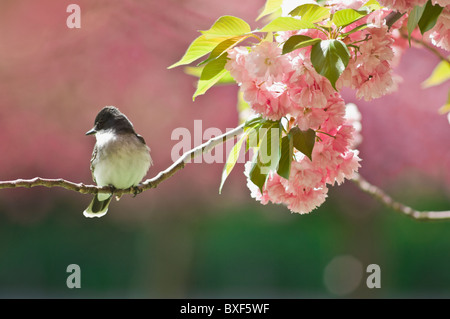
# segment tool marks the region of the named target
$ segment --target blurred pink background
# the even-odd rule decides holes
[[[0,180],[35,177],[60,178],[92,184],[89,162],[95,138],[83,134],[92,127],[96,114],[104,105],[114,105],[126,114],[151,148],[154,164],[149,173],[148,178],[171,164],[171,149],[178,142],[170,140],[174,128],[187,127],[192,133],[194,120],[203,119],[203,128],[216,127],[224,131],[237,125],[236,98],[237,86],[215,87],[192,102],[196,79],[184,73],[182,68],[166,69],[181,57],[192,40],[198,36],[197,30],[206,30],[220,15],[232,15],[245,19],[254,29],[262,24],[253,22],[265,1],[208,0],[160,1],[105,1],[3,0],[0,7]],[[448,83],[424,90],[419,87],[439,61],[428,51],[413,48],[406,51],[397,70],[403,79],[398,92],[372,102],[358,101],[350,91],[344,91],[345,101],[356,103],[362,112],[363,142],[360,146],[362,165],[360,172],[370,181],[389,189],[403,180],[416,182],[426,189],[427,181],[450,189],[450,126],[446,117],[436,111],[446,102]],[[238,164],[219,195],[218,191],[223,164],[203,164],[190,165],[154,190],[147,191],[133,199],[125,197],[118,203],[113,203],[117,219],[145,219],[150,215],[179,212],[185,205],[205,203],[209,208],[242,203],[260,204],[252,200],[245,185],[242,164]],[[2,204],[13,220],[40,220],[60,196],[74,198],[81,214],[91,197],[61,189],[1,190]],[[67,5],[75,3],[81,7],[81,29],[70,29],[66,27]],[[126,207],[148,207],[131,216],[126,214]],[[34,211],[22,209],[31,205]]]

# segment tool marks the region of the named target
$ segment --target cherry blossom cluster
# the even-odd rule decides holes
[[[268,202],[285,204],[292,212],[301,213],[307,213],[319,206],[326,200],[328,190],[327,185],[341,184],[345,178],[351,178],[359,166],[358,151],[349,148],[356,143],[358,135],[351,121],[358,121],[358,118],[346,119],[345,114],[345,104],[337,93],[330,97],[326,107],[328,111],[323,110],[326,118],[320,127],[322,133],[318,133],[319,140],[315,144],[312,155],[312,161],[306,156],[298,151],[294,152],[295,160],[292,161],[289,179],[285,179],[274,172],[270,173],[262,192],[249,178],[252,162],[247,162],[245,166],[245,173],[248,178],[247,185],[251,192],[251,196],[263,204],[267,204]]]
[[[358,151],[354,149],[361,140],[360,131],[360,115],[355,105],[349,105],[346,111],[346,105],[339,92],[344,86],[355,90],[357,99],[371,100],[395,91],[401,79],[392,71],[400,53],[409,43],[400,34],[398,30],[406,25],[408,15],[414,6],[424,6],[428,0],[379,0],[380,4],[388,8],[381,10],[377,10],[352,24],[342,29],[342,33],[349,33],[341,40],[349,47],[350,59],[344,71],[340,76],[334,88],[328,79],[316,72],[311,61],[311,46],[300,48],[286,54],[282,54],[282,46],[292,35],[304,35],[314,39],[327,40],[327,35],[316,29],[308,29],[296,31],[278,32],[272,41],[263,41],[251,47],[239,46],[228,50],[228,61],[225,67],[240,86],[244,99],[249,105],[252,111],[266,119],[275,120],[288,119],[287,133],[294,126],[303,131],[311,129],[316,132],[316,138],[311,158],[295,149],[288,179],[282,177],[273,171],[268,174],[265,184],[261,189],[253,183],[250,177],[253,162],[246,162],[245,171],[252,197],[264,204],[271,202],[285,204],[293,213],[307,213],[321,205],[326,199],[329,185],[340,184],[346,179],[350,179],[357,172],[359,165]],[[433,45],[450,50],[450,0],[433,0],[431,4],[445,7],[435,26],[424,35]],[[347,8],[356,9],[361,8],[366,1],[357,0],[341,1],[330,0],[326,3],[333,12]],[[388,27],[384,18],[389,14],[393,9],[406,14],[392,26]],[[365,27],[355,32],[348,32],[363,24]]]
[[[263,42],[249,50],[247,47],[236,47],[228,51],[229,60],[226,67],[239,84],[244,96],[254,112],[272,120],[279,120],[284,117],[288,118],[291,124],[302,130],[314,129],[317,135],[311,160],[299,151],[295,151],[289,178],[285,179],[274,172],[270,172],[262,192],[249,178],[252,161],[246,164],[245,173],[248,178],[248,186],[251,191],[251,195],[263,204],[271,203],[284,203],[292,212],[307,213],[321,205],[326,199],[328,190],[327,185],[340,184],[347,178],[351,178],[359,166],[358,151],[351,149],[355,141],[359,136],[353,124],[359,129],[358,118],[346,119],[346,105],[339,93],[334,90],[328,79],[318,74],[313,67],[308,57],[310,48],[304,48],[282,56],[279,42]],[[366,98],[378,97],[387,92],[392,83],[386,80],[386,70],[369,63],[364,69],[359,63],[355,62],[350,67],[350,71],[343,83],[359,89]],[[384,37],[381,49],[377,44],[363,43],[367,48],[362,50],[371,51],[388,64],[393,54],[389,47],[392,42],[384,30],[373,29],[373,40]],[[365,58],[370,62],[370,55]],[[276,39],[281,40],[283,35]]]
[[[377,98],[397,90],[397,86],[400,81],[400,77],[394,74],[392,70],[394,55],[393,45],[394,41],[393,36],[389,33],[387,25],[381,25],[377,27],[368,28],[365,32],[358,32],[351,34],[347,40],[355,43],[361,41],[359,46],[348,66],[340,78],[338,84],[341,87],[345,86],[356,90],[356,97],[360,99],[363,98],[367,101]],[[366,42],[365,39],[371,39]]]

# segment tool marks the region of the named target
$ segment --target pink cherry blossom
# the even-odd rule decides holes
[[[343,183],[345,179],[352,179],[354,175],[357,171],[360,166],[359,162],[362,160],[358,156],[359,151],[355,150],[351,150],[343,155],[339,155],[342,157],[342,161],[335,170],[331,171],[337,174],[331,180],[332,185],[335,181],[339,185]]]
[[[262,115],[266,118],[274,120],[278,120],[285,115],[286,115],[290,106],[290,101],[285,90],[285,86],[281,83],[275,83],[270,86],[269,87],[265,81],[260,84],[255,80],[242,83],[241,88],[243,91],[243,97],[251,106],[254,111]]]
[[[237,81],[235,82],[242,83],[248,81],[249,77],[247,69],[246,61],[248,54],[248,49],[245,47],[241,47],[239,46],[227,51],[229,59],[225,67],[230,73],[232,77]]]
[[[331,7],[333,13],[338,10],[347,9],[358,9],[362,7],[367,1],[361,0],[328,0],[330,1],[326,1],[326,5]]]
[[[415,5],[422,6],[426,4],[427,0],[379,0],[378,2],[382,5],[401,12],[406,12],[412,9]]]
[[[362,68],[358,70],[357,75],[355,75],[354,79],[356,83],[357,92],[356,93],[356,97],[360,99],[363,98],[367,101],[374,99],[393,92],[397,90],[398,84],[401,80],[400,78],[392,74],[391,69],[385,63],[381,63],[376,69],[369,73]]]
[[[321,205],[325,202],[327,196],[328,188],[324,187],[325,188],[305,189],[301,189],[293,196],[289,197],[287,203],[287,207],[293,212],[301,214],[309,213],[310,212]]]
[[[336,93],[328,99],[327,104],[325,109],[327,116],[326,120],[322,126],[323,129],[331,130],[336,128],[341,125],[345,123],[345,117],[346,107],[344,101],[338,93]]]
[[[284,185],[287,191],[293,191],[299,188],[314,188],[322,186],[323,175],[321,171],[317,169],[311,161],[305,159],[305,157],[302,157],[302,160],[297,161],[293,161],[291,165],[291,170],[289,179],[289,183],[286,179]]]
[[[246,60],[247,68],[250,76],[260,80],[272,82],[280,81],[287,72],[290,67],[287,57],[281,54],[281,49],[276,42],[270,42],[264,41],[252,49],[252,50],[248,55]]]
[[[342,125],[337,131],[332,142],[332,149],[339,153],[344,153],[348,150],[348,146],[351,144],[354,134],[354,130],[353,126],[349,125]]]
[[[364,65],[364,68],[368,70],[375,69],[381,61],[389,61],[393,59],[394,54],[391,46],[394,41],[390,33],[388,33],[388,26],[384,26],[379,28],[368,28],[368,33],[369,39],[361,44],[359,47],[359,51],[358,58],[360,59],[359,63]]]
[[[435,25],[430,32],[429,37],[432,43],[437,46],[450,52],[450,7],[444,9],[441,13]]]
[[[302,110],[296,113],[295,121],[297,125],[300,129],[304,131],[310,128],[317,129],[327,118],[327,113],[324,109],[316,108],[302,108]]]
[[[245,165],[244,173],[247,178],[247,185],[251,192],[251,197],[259,201],[264,205],[268,203],[269,201],[277,204],[282,203],[287,201],[287,195],[284,187],[281,182],[282,177],[275,173],[271,173],[268,177],[262,195],[259,188],[250,180],[249,175],[252,167],[253,161],[248,161]]]
[[[359,111],[357,106],[353,103],[348,103],[346,106],[346,111],[345,116],[346,124],[349,125],[353,126],[354,130],[353,137],[352,141],[350,143],[349,148],[353,149],[357,147],[362,141],[362,137],[361,132],[362,128],[361,123],[361,114]]]
[[[394,57],[394,52],[391,46],[395,40],[389,32],[387,26],[368,28],[366,32],[357,36],[361,37],[364,36],[364,38],[359,46],[359,50],[355,52],[357,60],[351,59],[346,69],[336,84],[340,88],[347,86],[357,90],[356,94],[357,98],[363,98],[368,101],[392,92],[396,90],[397,86],[400,81],[400,77],[393,75],[391,63]]]
[[[293,101],[301,107],[320,108],[324,108],[327,103],[327,99],[334,94],[334,90],[331,85],[328,79],[318,74],[313,67],[310,61],[307,60],[302,54],[292,60],[292,63],[294,71],[290,77],[288,85],[290,89],[289,93]]]

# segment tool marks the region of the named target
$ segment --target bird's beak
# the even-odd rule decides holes
[[[85,133],[87,135],[91,135],[97,133],[97,132],[95,128],[96,127],[93,128]]]

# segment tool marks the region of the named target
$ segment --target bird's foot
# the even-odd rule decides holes
[[[133,198],[137,196],[139,194],[143,192],[142,188],[139,186],[132,186],[133,192]]]
[[[117,188],[111,184],[107,186],[109,186],[110,187],[111,191],[111,196],[114,196],[115,191],[116,193]],[[116,195],[115,197],[117,202],[118,201],[119,201],[121,197],[121,195]]]

